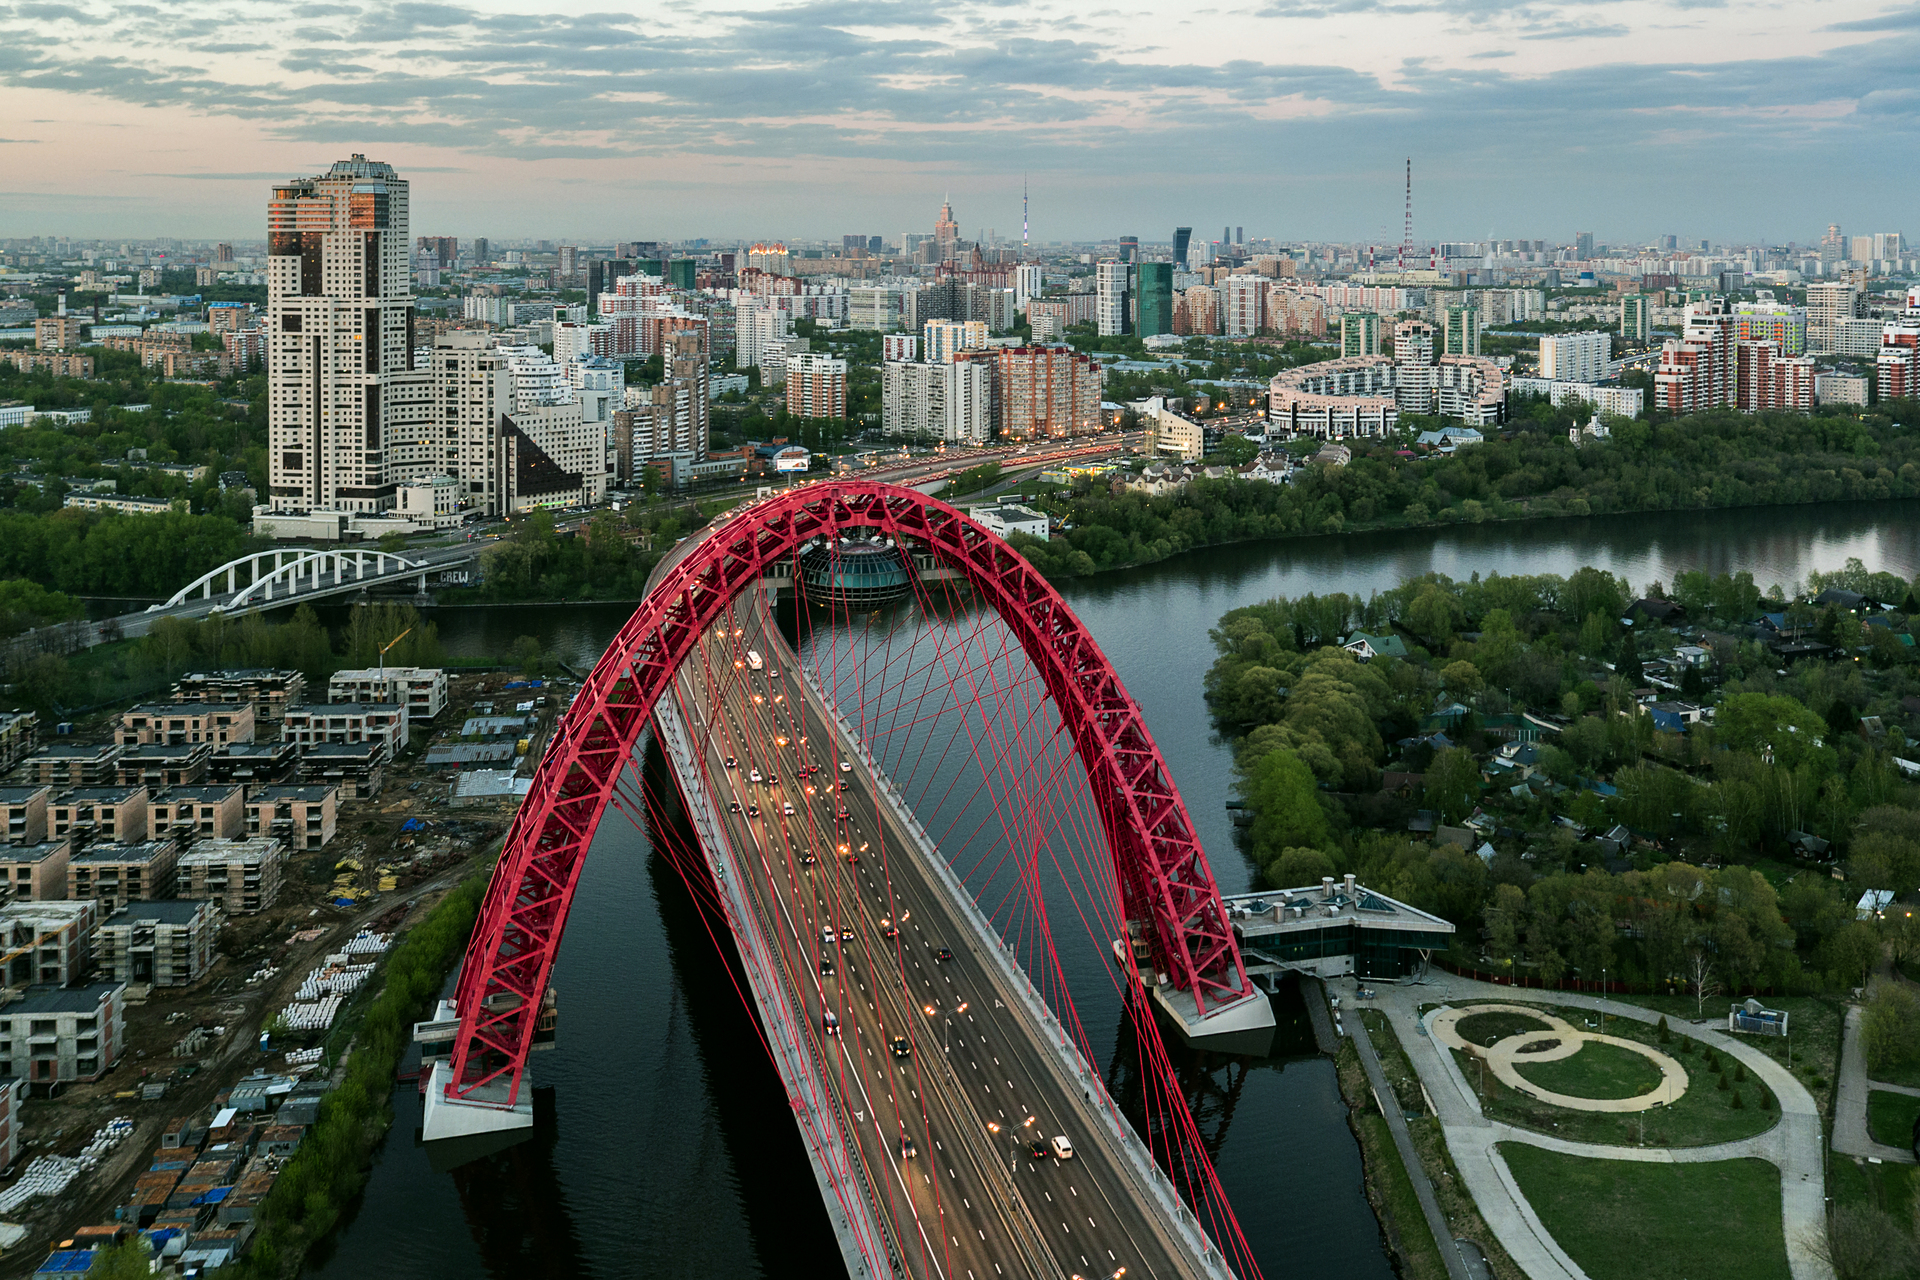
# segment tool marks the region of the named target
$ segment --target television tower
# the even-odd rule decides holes
[[[1023,172],[1023,235],[1022,239],[1023,251],[1023,258],[1029,246],[1028,191],[1028,185],[1027,176]]]
[[[1405,208],[1403,238],[1399,256],[1399,271],[1404,272],[1407,268],[1407,259],[1412,249],[1411,173],[1411,160],[1408,156],[1406,163]]]

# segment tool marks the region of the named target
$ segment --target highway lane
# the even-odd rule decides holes
[[[781,843],[797,849],[820,849],[825,832],[831,845],[870,846],[857,863],[837,861],[815,910],[840,925],[861,913],[856,932],[870,943],[881,919],[899,922],[901,937],[891,976],[913,1000],[904,1031],[915,1043],[915,1059],[945,1060],[968,1114],[976,1151],[983,1133],[995,1179],[1011,1183],[1063,1275],[1108,1275],[1124,1265],[1134,1275],[1170,1277],[1193,1273],[1163,1225],[1135,1199],[1137,1189],[1098,1140],[1085,1098],[1035,1037],[1046,1035],[1003,984],[999,970],[979,954],[975,931],[954,913],[940,884],[930,882],[907,838],[872,796],[861,765],[843,774],[834,760],[812,796],[785,775],[766,807],[794,803],[795,817],[780,824]],[[778,678],[746,679],[760,691],[729,707],[728,737],[763,763],[777,750],[783,764],[760,763],[763,771],[790,775],[795,766],[816,762],[834,734],[790,670]],[[756,609],[739,619],[746,633],[733,652],[785,653],[784,642],[762,630],[766,620]],[[1023,1143],[1033,1134],[1068,1136],[1078,1152],[1071,1161],[1030,1157]],[[901,1034],[899,1002],[882,1034]],[[938,1048],[951,1023],[951,1054]],[[933,959],[940,946],[952,951],[951,962]],[[749,778],[751,768],[742,756],[739,773]]]
[[[766,936],[777,947],[787,984],[810,1015],[803,1033],[817,1061],[828,1066],[826,1083],[858,1148],[855,1155],[880,1208],[893,1223],[909,1275],[985,1277],[1029,1271],[1000,1265],[1029,1254],[972,1150],[943,1079],[927,1080],[920,1056],[894,1057],[892,1038],[910,1032],[909,1011],[898,995],[899,979],[872,981],[899,963],[875,918],[859,910],[849,873],[820,829],[805,830],[813,815],[789,769],[777,784],[750,782],[755,765],[770,775],[780,768],[756,748],[780,730],[772,721],[781,704],[754,703],[745,679],[730,679],[736,647],[715,645],[710,638],[690,691],[689,722],[700,730],[711,794],[723,811],[738,803],[742,813],[724,813]],[[818,1014],[831,1008],[839,1019],[839,1036],[827,1035]],[[713,701],[704,687],[721,684],[724,697]],[[903,1134],[914,1138],[914,1155],[902,1153]],[[821,928],[832,927],[833,943],[822,945]],[[947,1179],[936,1184],[932,1173],[944,1164]],[[822,957],[833,960],[833,972],[821,972]],[[798,799],[792,820],[781,810]]]

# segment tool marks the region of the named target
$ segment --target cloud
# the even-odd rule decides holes
[[[1870,18],[1830,24],[1819,29],[1824,31],[1841,32],[1877,32],[1920,29],[1920,5],[1901,10],[1892,11]]]

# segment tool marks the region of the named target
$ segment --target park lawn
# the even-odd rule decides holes
[[[1576,1097],[1599,1099],[1620,1099],[1633,1098],[1653,1091],[1663,1080],[1662,1072],[1652,1061],[1642,1055],[1618,1046],[1588,1041],[1577,1052],[1564,1059],[1536,1062],[1516,1061],[1516,1068],[1525,1079],[1549,1091]]]
[[[1613,1113],[1578,1111],[1548,1104],[1503,1086],[1489,1073],[1482,1073],[1480,1060],[1452,1051],[1469,1088],[1481,1092],[1483,1109],[1487,1117],[1570,1140],[1624,1146],[1676,1147],[1709,1145],[1754,1136],[1769,1129],[1778,1119],[1777,1102],[1756,1078],[1738,1082],[1733,1077],[1735,1062],[1730,1056],[1716,1055],[1729,1074],[1729,1089],[1717,1089],[1717,1075],[1707,1068],[1708,1047],[1676,1032],[1662,1045],[1656,1027],[1620,1018],[1609,1018],[1604,1033],[1645,1043],[1676,1058],[1689,1075],[1688,1087],[1677,1101],[1641,1112]],[[1585,1027],[1591,1015],[1587,1010],[1549,1007],[1548,1011],[1577,1028]]]
[[[1773,1165],[1758,1159],[1670,1165],[1573,1157],[1517,1143],[1502,1143],[1498,1149],[1547,1231],[1593,1280],[1790,1280],[1781,1216],[1780,1175]]]
[[[1367,1114],[1354,1117],[1361,1131],[1369,1176],[1376,1179],[1385,1204],[1387,1233],[1401,1264],[1402,1274],[1412,1280],[1444,1280],[1448,1273],[1408,1172],[1394,1142],[1387,1120],[1378,1114]]]
[[[1912,1087],[1920,1087],[1920,1058],[1876,1073],[1869,1068],[1869,1080],[1875,1082]]]
[[[1824,1106],[1831,1102],[1832,1082],[1836,1078],[1844,1010],[1841,1002],[1822,996],[1761,996],[1764,1005],[1789,1013],[1790,1040],[1756,1035],[1740,1035],[1740,1041],[1768,1055],[1784,1066],[1790,1064],[1794,1074]],[[1629,995],[1614,996],[1621,1003],[1633,1004],[1664,1015],[1672,1021],[1693,1020],[1700,1005],[1690,996]],[[1725,1031],[1727,1007],[1734,1002],[1723,996],[1705,1004],[1706,1015],[1718,1017],[1718,1028]]]
[[[1479,1045],[1485,1045],[1517,1034],[1547,1030],[1547,1024],[1543,1021],[1512,1013],[1502,1012],[1490,1012],[1469,1015],[1457,1020],[1456,1029],[1464,1040]]]
[[[1869,1092],[1868,1117],[1870,1133],[1875,1142],[1905,1150],[1911,1150],[1913,1142],[1913,1128],[1916,1118],[1920,1118],[1920,1098],[1884,1090],[1874,1090]]]

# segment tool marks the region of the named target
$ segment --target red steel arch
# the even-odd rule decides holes
[[[1108,843],[1128,919],[1144,923],[1156,966],[1194,1000],[1200,1016],[1253,992],[1199,839],[1141,714],[1093,639],[1041,575],[997,537],[956,508],[911,489],[880,483],[845,481],[805,486],[753,505],[707,534],[654,588],[605,651],[555,730],[509,833],[466,953],[455,997],[460,1020],[447,1091],[448,1097],[510,1106],[517,1098],[538,1015],[587,848],[639,733],[701,632],[772,566],[814,541],[850,529],[872,529],[925,550],[956,570],[994,605],[1034,663],[1080,754]]]

